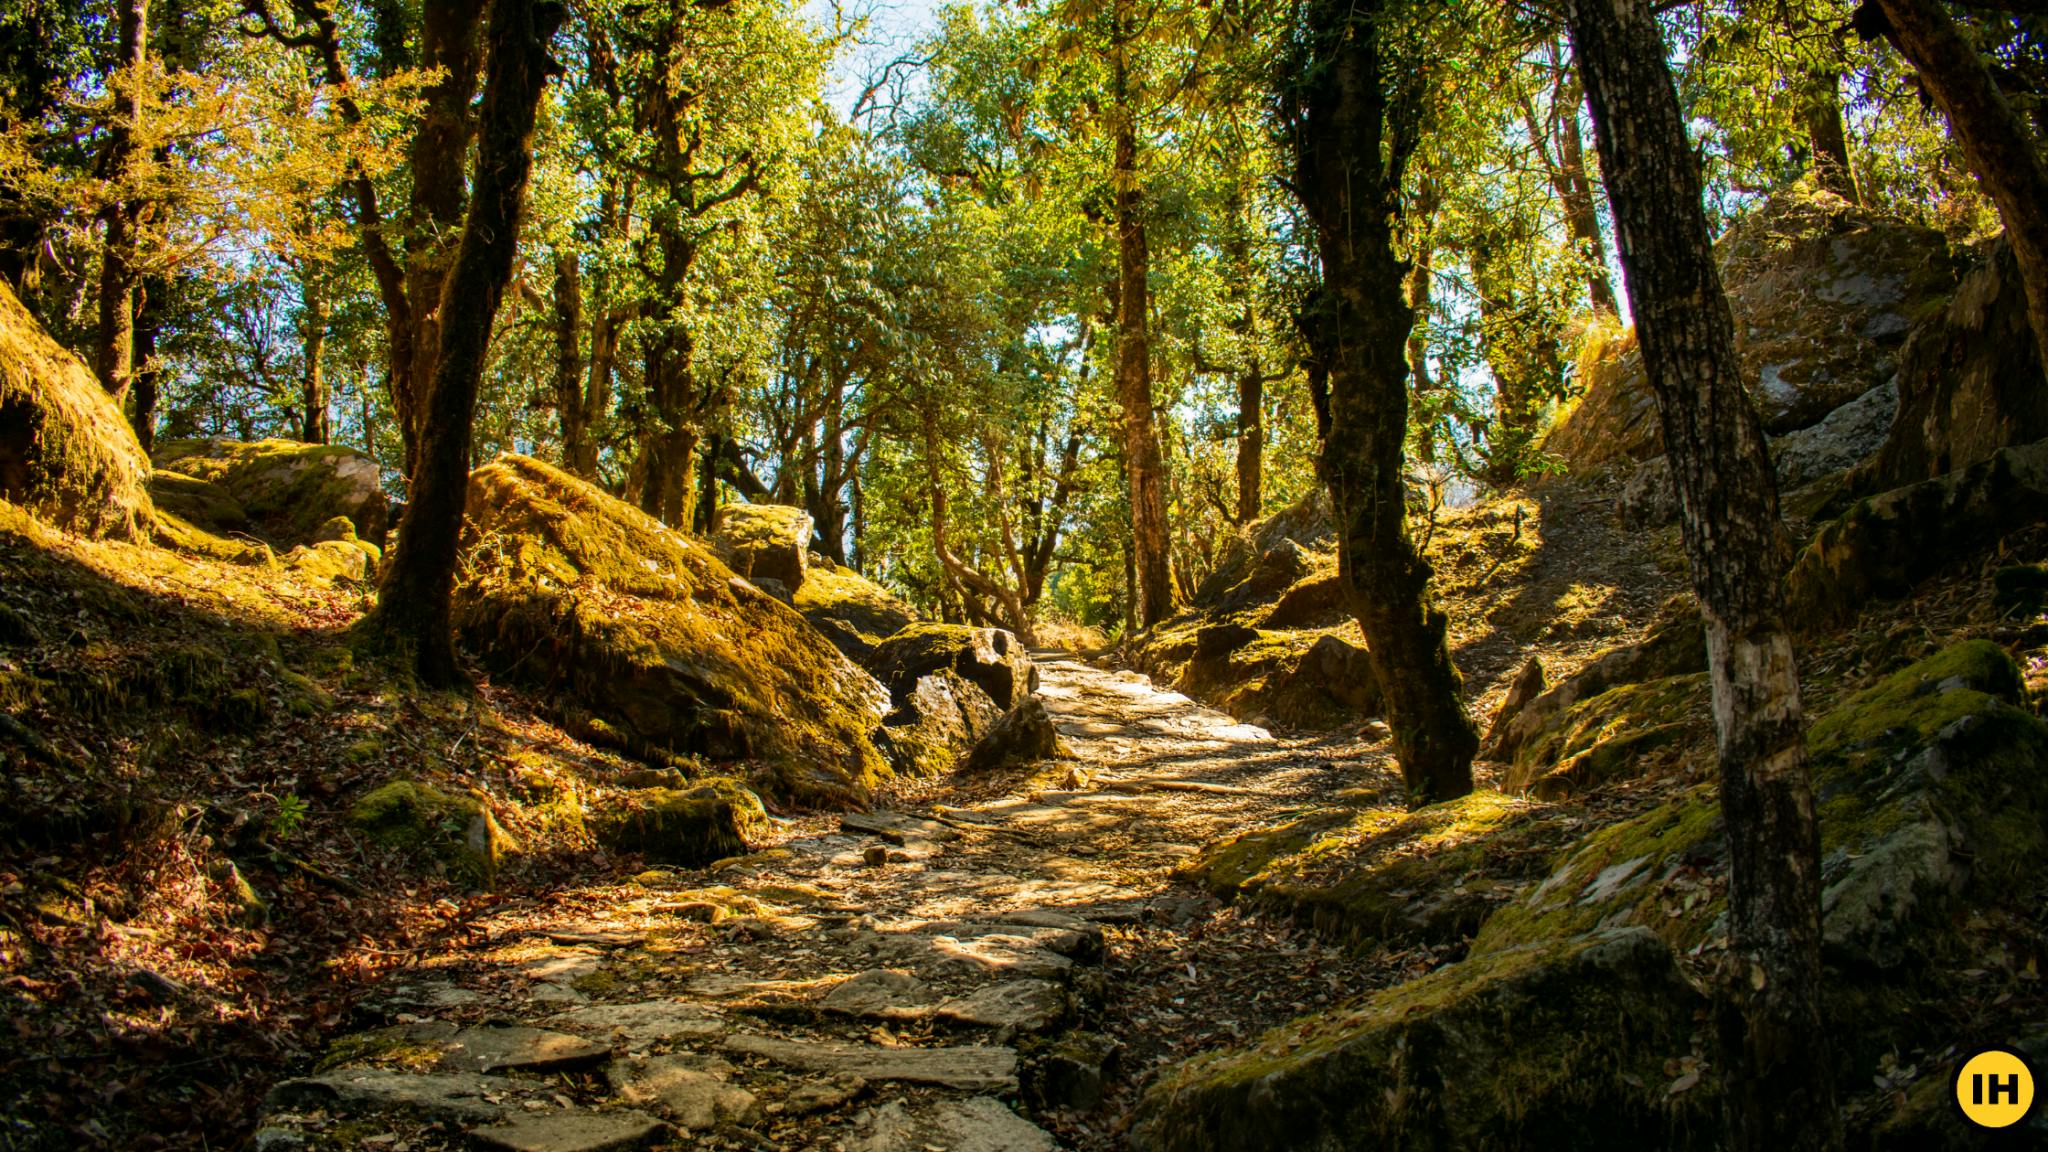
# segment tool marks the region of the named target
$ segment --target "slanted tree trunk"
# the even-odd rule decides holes
[[[2019,268],[2028,303],[2029,320],[2044,357],[2048,359],[2048,173],[2032,135],[1999,88],[1988,66],[1961,34],[1943,5],[1934,0],[1866,0],[1866,9],[1874,4],[1886,27],[1881,28],[1919,75],[1921,86],[1941,109],[1976,175],[1996,205]],[[1866,13],[1859,11],[1858,21],[1867,25]]]
[[[1386,693],[1388,719],[1411,804],[1433,803],[1468,793],[1479,736],[1461,700],[1462,681],[1447,652],[1446,618],[1429,597],[1431,570],[1407,532],[1404,462],[1409,404],[1407,346],[1414,315],[1403,297],[1409,266],[1395,252],[1403,173],[1416,139],[1422,94],[1416,69],[1382,59],[1378,25],[1384,0],[1310,0],[1303,35],[1307,54],[1288,95],[1298,195],[1314,226],[1324,283],[1301,320],[1328,391],[1316,401],[1323,434],[1322,475],[1331,492],[1339,538],[1340,571],[1349,604],[1361,624],[1374,670]]]
[[[1573,241],[1585,266],[1590,302],[1595,312],[1610,316],[1618,316],[1618,305],[1608,272],[1605,246],[1592,184],[1585,164],[1583,138],[1578,112],[1583,101],[1580,83],[1575,80],[1564,87],[1569,101],[1560,122],[1560,158],[1557,189]]]
[[[324,372],[324,347],[330,324],[330,319],[320,271],[309,269],[302,274],[302,294],[300,323],[303,348],[301,441],[312,444],[327,444],[330,437],[329,413],[330,395]]]
[[[1706,622],[1722,806],[1730,850],[1730,942],[1720,1018],[1729,1148],[1738,1149],[1832,1149],[1841,1143],[1827,1039],[1820,1015],[1821,941],[1819,849],[1792,641],[1784,621],[1781,581],[1785,550],[1772,471],[1760,425],[1749,401],[1703,209],[1701,178],[1666,62],[1664,43],[1648,0],[1569,0],[1568,19],[1592,103],[1597,139],[1644,363],[1660,410],[1664,440],[1681,500],[1683,537]]]
[[[117,0],[118,54],[116,65],[125,75],[118,96],[118,114],[108,133],[107,174],[123,194],[103,210],[104,244],[98,295],[98,325],[95,337],[94,360],[97,376],[107,392],[124,402],[133,381],[136,299],[139,277],[136,233],[139,227],[140,205],[125,197],[133,189],[141,156],[135,135],[144,114],[145,67],[147,52],[147,0]]]
[[[1150,627],[1171,615],[1176,599],[1169,549],[1163,460],[1154,421],[1149,340],[1149,261],[1143,196],[1137,169],[1136,109],[1129,89],[1128,60],[1129,18],[1120,5],[1116,17],[1114,79],[1116,120],[1113,147],[1113,176],[1119,255],[1116,391],[1123,415],[1122,441],[1131,507],[1134,615],[1140,627]]]
[[[1805,107],[1804,116],[1812,160],[1812,170],[1816,185],[1853,204],[1861,204],[1860,190],[1855,182],[1839,93],[1840,77],[1838,73],[1822,70],[1811,76],[1813,90]]]
[[[488,24],[489,61],[481,110],[474,187],[456,254],[440,300],[440,342],[410,500],[382,587],[373,624],[412,649],[421,680],[438,686],[460,683],[451,630],[451,600],[469,476],[477,397],[495,316],[513,271],[532,160],[533,132],[545,80],[554,68],[547,47],[565,12],[559,5],[543,0],[494,0]]]

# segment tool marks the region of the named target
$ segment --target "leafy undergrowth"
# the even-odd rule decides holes
[[[0,1148],[224,1148],[238,1141],[268,1084],[318,1051],[376,977],[461,938],[470,919],[518,893],[548,890],[609,862],[593,848],[580,815],[637,765],[573,740],[542,719],[537,700],[485,683],[471,696],[419,692],[399,669],[368,660],[350,645],[350,630],[368,604],[367,588],[272,562],[239,564],[147,544],[91,542],[57,532],[0,503],[0,826],[0,1012],[8,1042],[0,1060]],[[432,853],[391,846],[350,825],[351,810],[364,795],[394,780],[418,780],[491,812],[512,848],[490,891],[479,891]]]

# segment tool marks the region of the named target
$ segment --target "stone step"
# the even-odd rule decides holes
[[[487,1073],[507,1071],[553,1072],[585,1069],[604,1062],[610,1055],[610,1045],[579,1036],[523,1025],[488,1025],[461,1027],[441,1020],[399,1025],[360,1034],[337,1041],[337,1051],[368,1064],[387,1052],[431,1053],[440,1071]]]
[[[805,1042],[752,1034],[739,1034],[727,1037],[721,1046],[729,1053],[763,1058],[778,1064],[826,1074],[857,1077],[869,1081],[897,1081],[968,1090],[1009,1091],[1016,1087],[1017,1055],[1014,1049],[994,1046],[965,1046],[934,1048],[895,1048],[821,1041]]]
[[[640,1111],[594,1112],[571,1110],[552,1114],[511,1114],[503,1124],[473,1130],[469,1136],[477,1146],[502,1152],[615,1152],[646,1147],[666,1134],[667,1125]]]
[[[264,1100],[265,1115],[320,1110],[343,1113],[390,1112],[431,1120],[465,1123],[491,1123],[518,1109],[521,1100],[546,1092],[547,1084],[466,1073],[417,1073],[386,1069],[356,1068],[283,1081],[272,1088]]]
[[[854,1135],[843,1144],[848,1152],[927,1152],[932,1149],[943,1149],[947,1152],[1055,1152],[1058,1146],[1049,1134],[1013,1112],[999,1100],[986,1095],[967,1099],[943,1101],[923,1110],[914,1110],[902,1101],[894,1101],[871,1110],[859,1119]]]
[[[681,1038],[708,1039],[725,1032],[725,1021],[718,1010],[699,1003],[679,1000],[651,1000],[629,1003],[592,1004],[555,1015],[545,1020],[549,1026],[566,1032],[621,1042],[628,1048],[640,1048]]]

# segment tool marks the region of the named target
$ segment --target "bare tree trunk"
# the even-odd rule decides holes
[[[438,686],[460,683],[451,630],[451,600],[468,485],[477,397],[496,313],[513,271],[533,154],[533,132],[544,84],[553,67],[548,45],[565,12],[558,4],[533,0],[494,0],[488,26],[489,62],[481,111],[474,191],[440,305],[440,345],[407,512],[380,593],[373,624],[412,648],[421,680]]]
[[[587,450],[588,417],[583,404],[585,381],[581,352],[581,334],[584,312],[579,259],[574,251],[567,251],[556,254],[552,301],[556,347],[554,389],[564,468],[587,479],[591,473],[578,469]]]
[[[1239,524],[1249,523],[1257,519],[1262,509],[1264,431],[1263,411],[1265,378],[1254,357],[1238,376],[1237,398],[1238,402],[1237,423],[1238,441],[1236,461],[1236,473],[1238,485],[1236,519]]]
[[[324,373],[324,347],[329,327],[329,313],[319,272],[309,271],[302,274],[302,311],[300,323],[303,345],[301,441],[313,444],[329,443],[329,392]]]
[[[2000,89],[1985,62],[1959,32],[1943,5],[1934,0],[1871,0],[1886,20],[1885,32],[1919,74],[1921,86],[1940,107],[1973,170],[1996,205],[2017,261],[2028,302],[2029,320],[2044,357],[2048,359],[2048,171],[2030,133]]]
[[[1852,204],[1861,204],[1860,192],[1854,178],[1839,92],[1840,74],[1830,71],[1819,71],[1811,77],[1813,91],[1805,110],[1806,127],[1812,156],[1812,169],[1817,186],[1838,196]]]
[[[1322,474],[1331,491],[1339,537],[1340,573],[1386,699],[1389,725],[1412,805],[1430,804],[1468,793],[1479,736],[1461,700],[1462,681],[1447,652],[1447,619],[1428,596],[1431,570],[1407,532],[1404,454],[1409,405],[1407,346],[1414,315],[1403,298],[1409,267],[1394,251],[1403,175],[1419,124],[1422,94],[1417,70],[1383,63],[1377,29],[1384,0],[1315,0],[1306,7],[1307,60],[1300,61],[1288,100],[1295,150],[1295,187],[1315,229],[1324,283],[1302,317],[1304,335],[1324,369],[1327,392],[1316,401],[1324,432]]]
[[[1730,948],[1720,1020],[1727,1088],[1728,1145],[1734,1149],[1832,1150],[1841,1144],[1827,1036],[1821,1025],[1819,845],[1792,642],[1783,617],[1782,571],[1785,555],[1773,475],[1761,428],[1744,388],[1731,319],[1701,205],[1702,184],[1666,61],[1660,29],[1647,0],[1570,0],[1567,15],[1593,107],[1599,147],[1644,360],[1657,401],[1683,513],[1682,526],[1694,583],[1706,620],[1723,814],[1730,848]]]
[[[108,177],[123,186],[123,196],[103,211],[104,249],[98,295],[98,324],[94,359],[97,374],[106,392],[125,402],[133,380],[136,297],[139,274],[136,264],[139,205],[124,198],[132,188],[141,153],[134,137],[144,114],[145,67],[147,55],[147,0],[117,0],[119,66],[125,77],[119,96],[119,116],[110,128],[107,161]]]
[[[131,423],[144,453],[153,452],[160,397],[161,364],[156,355],[170,284],[165,277],[151,277],[143,287],[134,333]]]

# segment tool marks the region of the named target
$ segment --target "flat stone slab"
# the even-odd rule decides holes
[[[565,1071],[594,1066],[609,1058],[610,1046],[573,1035],[521,1025],[460,1027],[446,1022],[434,1021],[392,1027],[365,1035],[382,1042],[364,1046],[372,1056],[380,1049],[433,1051],[441,1070],[480,1073],[518,1070],[538,1072]]]
[[[264,1112],[325,1110],[344,1112],[369,1111],[402,1113],[427,1119],[474,1123],[498,1121],[516,1106],[516,1101],[544,1085],[498,1077],[458,1073],[414,1073],[362,1067],[280,1082],[265,1098]]]
[[[924,1049],[896,1048],[826,1042],[806,1043],[750,1034],[730,1035],[723,1043],[724,1050],[740,1055],[760,1057],[787,1066],[834,1075],[858,1077],[870,1081],[898,1081],[969,1090],[1006,1091],[1016,1086],[1017,1054],[1011,1047],[963,1046]]]
[[[866,1114],[860,1133],[846,1144],[847,1152],[925,1152],[930,1149],[943,1149],[947,1152],[1056,1152],[1057,1144],[1049,1134],[1018,1115],[994,1097],[980,1096],[941,1103],[923,1116],[913,1114],[901,1101],[893,1101]]]
[[[715,1010],[696,1003],[662,1000],[651,1000],[624,1004],[593,1004],[553,1016],[546,1022],[552,1027],[579,1034],[620,1039],[630,1048],[681,1038],[703,1039],[717,1036],[725,1030],[724,1018]]]
[[[984,986],[965,996],[948,999],[934,1012],[938,1019],[954,1023],[991,1028],[1011,1027],[1028,1034],[1046,1031],[1067,1013],[1067,999],[1060,985],[1044,980],[1016,980]]]
[[[532,980],[566,984],[596,973],[602,966],[602,959],[597,953],[580,949],[563,949],[521,962],[519,966],[522,973]]]
[[[1065,956],[1037,947],[1028,937],[996,934],[962,940],[950,936],[917,934],[884,938],[876,943],[877,953],[885,958],[907,963],[916,968],[973,975],[992,974],[1042,978],[1059,977],[1074,965]]]
[[[480,1147],[508,1152],[611,1152],[645,1147],[665,1134],[666,1125],[653,1117],[638,1111],[604,1112],[569,1111],[549,1114],[516,1114],[502,1125],[472,1130],[470,1137]]]
[[[859,974],[833,988],[820,1000],[819,1005],[825,1011],[862,1018],[892,1020],[916,1020],[929,1015],[935,997],[925,983],[907,972],[889,969],[873,969]]]
[[[733,1066],[718,1058],[687,1055],[674,1055],[615,1062],[607,1071],[612,1087],[624,1103],[661,1112],[682,1129],[701,1132],[724,1122],[751,1128],[764,1119],[763,1108],[751,1092],[727,1082]]]

